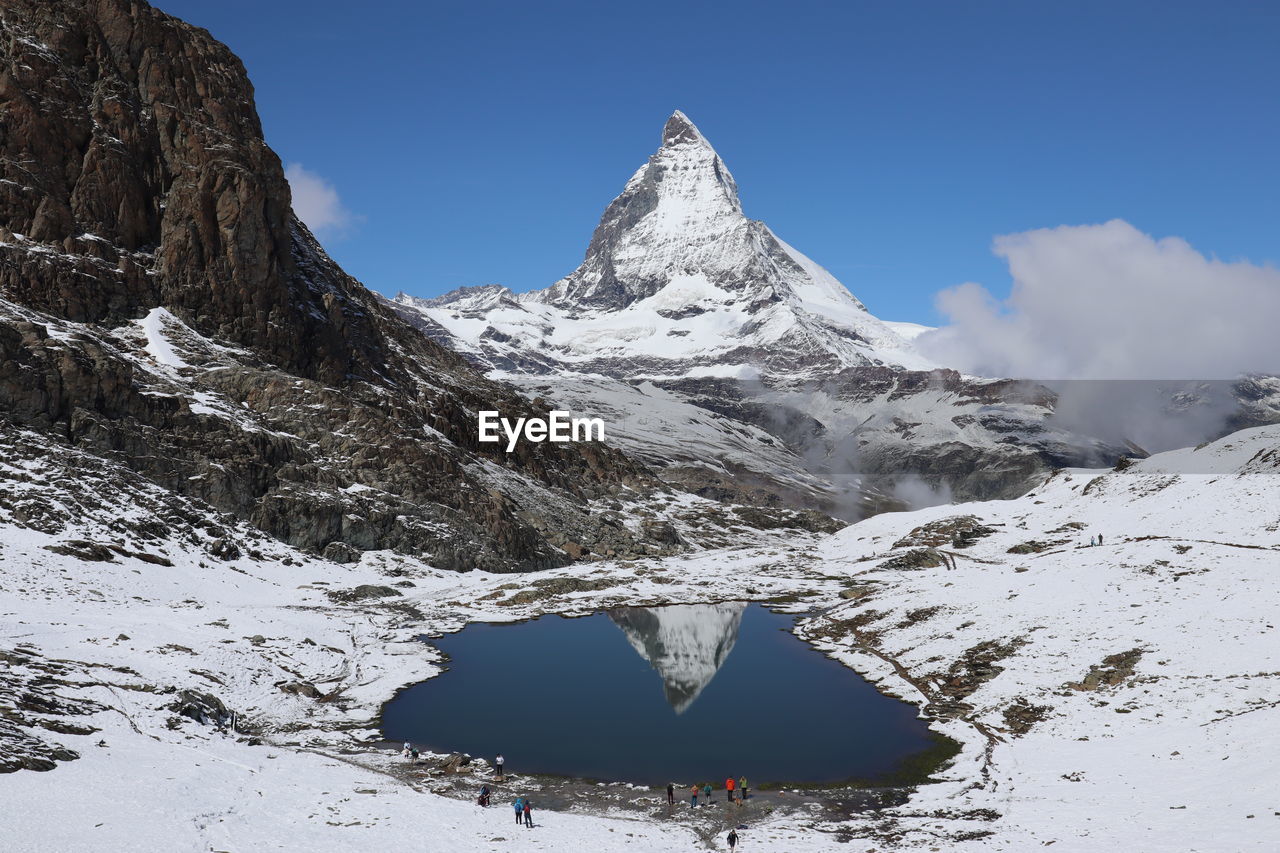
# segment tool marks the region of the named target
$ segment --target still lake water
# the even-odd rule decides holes
[[[746,776],[751,787],[766,782],[829,782],[882,776],[933,744],[913,705],[883,696],[855,672],[826,657],[790,633],[793,618],[751,603],[613,609],[576,620],[553,615],[517,624],[476,624],[432,642],[450,657],[448,672],[400,691],[384,708],[381,726],[390,741],[411,742],[437,752],[462,752],[489,759],[503,752],[508,771],[654,784]]]

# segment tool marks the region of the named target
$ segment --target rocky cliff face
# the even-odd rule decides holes
[[[198,330],[269,352],[276,364],[325,380],[342,380],[349,373],[372,375],[378,357],[377,338],[361,309],[362,296],[343,281],[318,282],[300,267],[288,187],[276,156],[264,142],[249,83],[239,60],[206,33],[134,1],[42,3],[16,0],[5,5],[3,46],[6,54],[0,90],[5,110],[2,181],[4,263],[0,281],[14,300],[74,322],[117,323],[161,303],[188,318]]]
[[[0,417],[48,436],[50,454],[63,446],[123,461],[153,482],[243,519],[292,544],[351,560],[363,549],[401,548],[452,568],[527,569],[563,564],[576,555],[643,553],[665,549],[601,515],[601,505],[656,486],[643,467],[603,445],[524,444],[512,455],[476,441],[475,410],[493,408],[515,417],[546,409],[482,377],[457,356],[412,329],[330,259],[293,214],[281,164],[263,139],[250,85],[240,61],[208,34],[134,0],[8,1],[0,21]]]

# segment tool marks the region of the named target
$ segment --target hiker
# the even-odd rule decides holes
[[[524,803],[523,798],[517,798],[513,803],[515,815],[515,820],[517,825],[521,825],[524,808]]]
[[[414,747],[411,750],[411,755],[412,763],[416,764],[419,762],[420,752],[418,748]]]
[[[739,800],[739,805],[741,805],[747,796],[747,781],[745,776],[739,778],[737,785]]]
[[[712,800],[712,786],[707,782],[704,786],[703,791],[707,803],[710,803]]]
[[[524,825],[529,828],[533,826],[531,814],[531,801],[525,800],[523,807],[523,811]]]
[[[738,837],[735,829],[731,829],[731,830],[727,837],[728,844],[731,851],[735,849],[738,841]]]
[[[503,781],[504,777],[504,766],[505,762],[504,757],[500,754],[498,754],[495,761],[497,773],[498,781]]]
[[[728,802],[732,803],[734,799],[735,781],[731,776],[725,781],[725,786],[727,793]]]
[[[675,803],[674,784],[669,783],[667,787],[667,799],[669,807],[673,807]]]
[[[1103,543],[1103,538],[1102,534],[1098,534],[1098,544],[1100,547]]]
[[[405,742],[403,746],[401,754],[404,759],[409,759],[411,755],[412,746],[409,742]]]
[[[489,805],[491,796],[490,792],[487,786],[482,786],[478,799],[478,804],[483,807],[487,807]]]
[[[696,784],[691,787],[691,807],[696,808],[698,805],[699,788]]]

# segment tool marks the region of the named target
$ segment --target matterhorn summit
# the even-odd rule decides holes
[[[665,122],[660,146],[606,209],[579,268],[547,289],[517,295],[503,287],[463,288],[429,301],[401,295],[394,301],[419,327],[482,364],[511,373],[593,372],[622,377],[724,376],[737,378],[818,376],[857,366],[929,367],[907,340],[874,316],[831,274],[777,237],[764,223],[745,217],[733,176],[711,144],[684,114],[677,111]]]
[[[752,257],[755,239],[750,222],[743,216],[735,181],[718,154],[683,113],[675,112],[664,126],[662,147],[630,178],[623,192],[607,207],[590,243],[585,260],[579,268],[549,289],[530,297],[576,312],[593,309],[619,310],[663,291],[678,298],[680,293],[707,293],[709,285],[732,292],[748,285],[741,262]]]

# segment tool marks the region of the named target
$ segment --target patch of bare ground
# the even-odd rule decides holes
[[[1006,731],[1016,736],[1025,735],[1038,723],[1047,718],[1051,712],[1050,706],[1032,704],[1024,697],[1019,697],[1002,711]]]
[[[1133,676],[1137,664],[1144,654],[1144,650],[1136,648],[1131,650],[1110,655],[1104,658],[1101,664],[1092,666],[1082,682],[1071,682],[1066,685],[1070,689],[1084,691],[1093,691],[1105,687],[1117,686]]]
[[[962,515],[941,519],[915,528],[893,544],[892,548],[925,547],[935,547],[947,545],[953,548],[964,548],[970,546],[978,539],[997,532],[995,527],[984,525],[974,515]]]

